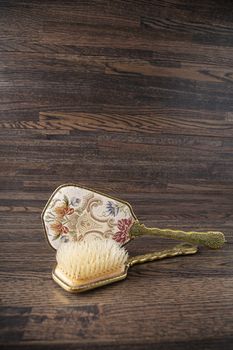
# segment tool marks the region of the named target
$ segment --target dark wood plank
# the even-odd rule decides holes
[[[233,273],[232,245],[233,215],[233,92],[232,88],[233,56],[233,1],[155,0],[78,1],[1,0],[0,5],[0,235],[1,239],[0,258],[0,343],[1,349],[150,349],[169,350],[232,349],[233,337]],[[114,195],[131,203],[138,218],[149,226],[204,230],[216,229],[225,232],[227,242],[221,251],[211,251],[201,247],[198,255],[173,259],[137,266],[131,269],[126,281],[81,295],[71,295],[59,288],[51,279],[51,270],[55,263],[55,253],[47,245],[39,216],[51,192],[58,186],[67,182],[75,182]],[[168,240],[145,237],[132,241],[127,247],[131,255],[162,249],[175,244]]]

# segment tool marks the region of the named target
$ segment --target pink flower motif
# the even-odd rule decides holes
[[[118,220],[117,226],[119,231],[117,231],[113,237],[113,239],[117,241],[117,242],[122,244],[127,240],[129,235],[128,236],[129,229],[132,223],[132,219],[130,218],[126,219],[124,219]]]

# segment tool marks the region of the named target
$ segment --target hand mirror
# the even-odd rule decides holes
[[[149,228],[139,222],[130,204],[124,201],[91,189],[71,183],[62,185],[57,188],[49,199],[42,213],[42,220],[47,239],[52,248],[57,249],[61,242],[76,241],[97,238],[101,239],[112,238],[121,245],[125,244],[135,237],[143,235],[151,235],[179,240],[186,242],[197,244],[201,244],[214,249],[219,248],[224,244],[225,240],[224,235],[220,232],[213,231],[203,232],[197,232],[193,231],[187,232],[179,230],[154,228]]]

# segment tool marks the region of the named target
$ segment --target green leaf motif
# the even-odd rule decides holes
[[[67,196],[65,195],[64,194],[64,199],[63,199],[66,205],[69,206],[69,200]]]
[[[51,239],[54,241],[56,240],[61,237],[60,236],[60,235],[57,235]]]
[[[69,234],[72,236],[76,236],[78,234],[74,231],[69,231]]]

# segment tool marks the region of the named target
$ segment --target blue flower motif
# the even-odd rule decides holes
[[[80,199],[76,197],[72,197],[70,202],[73,207],[74,205],[74,207],[78,205],[80,203]]]
[[[108,201],[106,205],[106,210],[107,208],[108,215],[116,216],[119,212],[120,208],[119,207],[117,204],[110,201]]]

